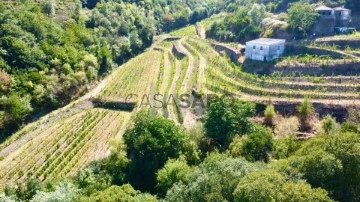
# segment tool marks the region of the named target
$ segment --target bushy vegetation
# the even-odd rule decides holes
[[[139,7],[117,3],[110,2],[102,4],[91,12],[88,19],[81,11],[75,10],[73,15],[62,23],[51,15],[53,8],[52,1],[47,2],[43,5],[35,4],[28,1],[16,8],[16,12],[12,9],[8,9],[2,5],[0,19],[0,44],[1,48],[0,59],[0,65],[2,77],[1,86],[1,105],[4,110],[1,126],[1,138],[5,137],[19,126],[25,120],[64,105],[87,90],[90,84],[111,70],[115,64],[120,64],[150,45],[152,41],[152,22],[148,22],[144,12]]]
[[[260,23],[265,13],[265,5],[254,4],[252,8],[250,7],[242,7],[238,9],[234,12],[225,17],[224,21],[218,22],[214,22],[209,30],[207,35],[218,40],[223,41],[241,41],[243,42],[258,37],[261,31],[260,27]]]
[[[50,182],[44,184],[31,180],[24,184],[19,184],[14,187],[7,186],[1,199],[33,201],[63,200],[76,201],[91,201],[102,200],[115,201],[119,200],[140,201],[155,201],[159,200],[170,201],[270,201],[356,201],[360,198],[358,190],[360,185],[358,177],[359,157],[358,145],[360,138],[358,132],[350,132],[346,130],[329,132],[337,122],[329,116],[324,119],[323,124],[325,133],[304,142],[299,142],[292,136],[285,136],[279,139],[272,139],[272,130],[251,122],[253,130],[236,133],[244,135],[229,139],[230,147],[225,147],[212,142],[207,135],[209,129],[205,123],[206,132],[197,127],[186,132],[181,126],[177,126],[171,121],[149,111],[145,110],[138,113],[134,119],[133,126],[127,130],[124,136],[124,142],[120,141],[116,143],[110,156],[102,160],[94,162],[78,173],[76,177],[68,181]],[[243,123],[237,123],[230,120],[246,119],[252,104],[230,98],[212,100],[211,108],[205,122],[220,117],[219,122],[229,120],[234,128],[227,131],[239,131]],[[299,106],[299,113],[304,115],[311,111],[307,100]],[[226,109],[221,113],[214,113],[220,108]],[[232,132],[222,134],[232,136]],[[152,192],[152,196],[144,192]],[[220,151],[213,148],[219,147]]]

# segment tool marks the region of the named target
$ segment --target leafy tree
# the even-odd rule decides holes
[[[286,181],[284,177],[280,174],[274,171],[262,171],[251,173],[241,179],[234,192],[235,201],[251,201],[255,202],[268,201],[276,201],[277,197],[281,191],[281,187]]]
[[[316,21],[319,15],[315,10],[314,6],[313,6],[308,3],[299,2],[291,4],[291,6],[287,12],[288,12],[289,20],[288,19],[289,26],[295,30],[303,30],[308,31],[311,27]]]
[[[134,121],[134,126],[126,131],[124,135],[125,143],[127,147],[127,153],[130,160],[129,171],[129,180],[134,187],[141,190],[149,190],[153,191],[156,184],[156,176],[155,174],[158,169],[164,166],[167,160],[171,158],[178,158],[181,154],[186,153],[186,137],[184,131],[181,127],[175,125],[175,123],[159,115],[152,116],[148,111],[141,111],[136,117]]]
[[[131,185],[127,184],[126,185],[118,186],[112,186],[108,188],[103,191],[99,191],[92,194],[88,197],[80,197],[77,201],[81,202],[102,201],[112,202],[123,201],[144,201],[155,202],[157,201],[156,197],[153,196],[149,194],[144,194],[138,191],[134,190],[134,189]]]
[[[255,25],[259,26],[262,20],[263,19],[266,12],[266,8],[264,4],[260,4],[255,3],[252,7],[248,14],[250,17],[252,21]]]
[[[259,26],[254,22],[252,18],[249,14],[249,8],[243,7],[235,11],[235,12],[228,15],[225,18],[222,22],[214,22],[211,27],[208,34],[209,36],[222,41],[246,41],[258,37],[261,31]],[[250,13],[254,12],[253,17],[256,20],[262,16],[257,16],[258,13],[255,11],[256,9],[255,10]]]
[[[307,155],[299,157],[299,156],[293,159],[293,163],[297,165],[296,167],[298,168],[300,172],[304,174],[305,179],[312,185],[316,187],[321,187],[329,190],[329,186],[338,187],[338,183],[341,178],[342,166],[341,162],[332,154],[327,153],[321,150],[317,150],[309,153]]]
[[[55,0],[47,0],[43,6],[43,10],[45,14],[46,13],[48,16],[52,16],[55,15],[56,9],[56,5],[54,1]]]
[[[55,190],[51,192],[38,191],[33,197],[30,201],[31,202],[41,202],[60,201],[70,201],[74,199],[75,197],[79,192],[79,191],[74,185],[69,182],[65,182],[63,183],[59,183],[59,184],[55,186]]]
[[[207,115],[205,122],[206,136],[213,139],[222,146],[222,150],[226,149],[229,144],[232,140],[235,135],[243,135],[252,131],[253,125],[247,118],[250,117],[255,113],[255,105],[249,102],[240,101],[234,98],[225,97],[223,98],[216,98],[210,106],[208,110]]]
[[[24,118],[34,109],[31,107],[30,98],[29,96],[21,97],[18,95],[14,93],[10,95],[9,98],[5,99],[4,103],[5,107],[5,110],[13,120],[20,121],[24,120]]]
[[[250,161],[261,161],[268,162],[269,160],[269,154],[273,149],[273,144],[271,132],[270,130],[266,128],[258,127],[255,131],[246,136],[242,146],[242,153],[245,158]]]
[[[302,182],[295,183],[293,182],[288,182],[283,185],[281,195],[282,195],[281,200],[282,201],[296,201],[300,202],[301,201],[317,201],[328,202],[333,201],[328,195],[328,194],[324,189],[318,188],[312,188],[309,184]]]
[[[298,141],[297,140],[295,135],[290,135],[288,136],[280,139],[274,140],[274,144],[273,149],[274,150],[273,155],[276,159],[280,159],[289,157],[292,155],[299,149],[300,145]]]
[[[251,163],[242,158],[231,158],[224,154],[211,153],[200,165],[192,169],[187,175],[184,181],[180,181],[174,184],[170,190],[169,189],[164,201],[197,201],[201,202],[210,201],[234,201],[232,193],[233,193],[240,179],[252,172],[263,169],[265,165],[258,163]]]
[[[171,188],[174,184],[181,181],[185,181],[185,177],[188,172],[190,171],[190,167],[184,162],[180,160],[169,160],[162,169],[160,169],[157,173],[157,188],[159,191],[163,196],[165,195],[167,190]]]
[[[299,182],[301,183],[288,182],[284,176],[277,172],[272,170],[265,170],[251,173],[242,178],[239,183],[234,192],[235,201],[249,201],[253,202],[270,201],[322,201],[327,202],[332,201],[327,195],[327,191],[320,189],[311,189],[311,186],[305,183]]]
[[[30,179],[24,184],[22,184],[18,183],[16,187],[14,188],[7,186],[4,191],[6,196],[15,196],[18,201],[30,201],[36,193],[42,189],[40,182],[36,180]]]

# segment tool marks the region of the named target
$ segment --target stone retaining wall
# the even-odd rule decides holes
[[[348,115],[348,111],[350,108],[360,110],[360,106],[350,106],[332,105],[314,102],[313,105],[316,113],[318,113],[320,117],[321,118],[329,114],[330,115],[334,117],[340,122],[344,122]],[[276,111],[285,116],[295,115],[296,111],[296,107],[301,103],[289,102],[282,102],[278,101],[273,103]],[[261,103],[260,103],[260,105],[265,105]],[[265,107],[260,107],[263,108]]]
[[[172,48],[172,52],[177,58],[181,59],[185,57],[186,55],[186,53],[181,49],[183,48],[180,48],[178,43],[174,43],[173,47]]]
[[[360,74],[360,61],[355,61],[357,62],[352,62],[348,63],[348,62],[332,64],[324,64],[318,63],[310,65],[312,66],[300,65],[293,67],[274,67],[270,68],[270,74],[274,73],[275,72],[281,72],[283,76],[296,75],[302,75],[321,76],[325,76],[342,75],[347,76],[356,75]]]
[[[238,61],[241,55],[242,55],[240,51],[226,45],[219,43],[212,42],[211,45],[216,51],[220,53],[220,52],[224,52],[230,57],[231,61],[235,63],[239,63],[239,61]]]

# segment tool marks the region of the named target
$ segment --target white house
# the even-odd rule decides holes
[[[246,50],[245,52],[246,58],[254,60],[263,61],[271,61],[279,57],[284,53],[285,47],[285,40],[281,39],[262,38],[246,42]]]

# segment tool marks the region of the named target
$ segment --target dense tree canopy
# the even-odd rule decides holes
[[[253,123],[247,119],[255,113],[255,105],[249,102],[245,102],[229,97],[219,97],[214,100],[211,104],[208,110],[207,117],[205,122],[206,136],[212,138],[219,144],[224,147],[223,149],[227,147],[235,135],[243,135],[248,133],[252,131],[253,127]]]
[[[137,115],[134,121],[134,126],[126,131],[124,135],[124,140],[127,147],[127,151],[130,161],[129,170],[130,168],[129,178],[132,185],[136,188],[142,190],[152,190],[155,186],[156,182],[156,178],[155,174],[158,169],[165,165],[166,161],[171,158],[178,158],[181,154],[185,154],[186,150],[186,137],[184,131],[181,127],[175,125],[175,123],[159,115],[155,115],[153,116],[146,111],[144,111]]]
[[[319,15],[315,10],[315,6],[306,3],[302,3],[298,2],[300,3],[295,3],[291,5],[291,6],[288,10],[289,19],[289,23],[290,27],[296,30],[303,30],[308,31],[311,27],[316,21]]]

